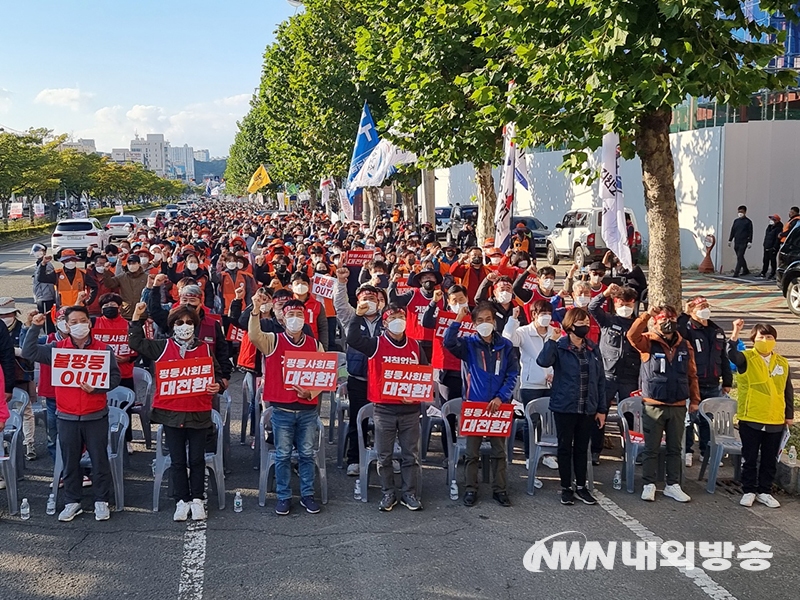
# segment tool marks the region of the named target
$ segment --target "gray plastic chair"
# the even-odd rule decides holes
[[[211,410],[213,424],[216,430],[216,447],[214,453],[205,452],[205,469],[211,471],[210,483],[217,493],[219,509],[224,511],[225,505],[225,492],[223,458],[223,447],[224,425],[221,415],[217,410]],[[171,465],[171,459],[166,449],[166,445],[163,439],[163,425],[159,425],[156,435],[156,455],[153,465],[154,478],[153,501],[153,511],[157,512],[159,508],[159,498],[161,485],[165,472]]]
[[[19,510],[17,487],[17,480],[19,475],[18,464],[18,457],[20,453],[19,447],[22,436],[22,418],[17,412],[11,411],[9,417],[6,421],[3,433],[3,439],[9,441],[9,454],[5,453],[5,444],[0,441],[0,469],[6,484],[9,513],[13,515],[17,514]]]
[[[119,386],[107,392],[107,402],[109,407],[115,407],[125,411],[134,405],[136,398],[135,392],[127,388]]]
[[[10,412],[16,413],[23,420],[25,409],[30,402],[29,394],[24,390],[15,387],[12,392],[12,397],[7,404]],[[26,465],[24,459],[24,435],[16,437],[17,451],[16,458],[18,474],[21,476],[22,471],[26,469]]]
[[[47,421],[47,413],[46,402],[44,398],[38,395],[38,387],[40,376],[40,363],[35,363],[34,372],[34,382],[36,386],[37,396],[32,402],[32,408],[35,421],[41,421],[43,427],[46,427]]]
[[[714,494],[720,465],[724,455],[737,456],[741,458],[734,462],[736,474],[740,472],[742,445],[738,430],[734,428],[734,418],[737,412],[737,401],[731,398],[717,397],[703,400],[699,406],[700,415],[709,423],[710,435],[709,449],[704,458],[700,471],[699,480],[703,478],[706,469],[710,463],[706,492]]]
[[[335,436],[336,420],[340,406],[336,404],[336,395],[343,384],[346,387],[348,375],[346,368],[346,353],[342,352],[337,352],[337,390],[333,392],[325,392],[330,401],[329,410],[328,443],[333,443]],[[349,408],[349,402],[346,407]]]
[[[152,399],[154,390],[152,376],[145,368],[134,367],[133,374],[135,393],[135,401],[132,412],[138,415],[142,426],[142,430],[146,448],[151,450],[152,444],[152,431],[150,417],[152,410]]]
[[[526,406],[526,418],[529,429],[529,448],[530,458],[528,472],[527,494],[536,495],[535,481],[539,463],[541,459],[548,455],[557,456],[558,452],[557,431],[554,417],[549,408],[550,397],[543,397],[530,401]],[[589,490],[593,490],[593,467],[591,461],[591,453],[587,454],[587,478],[586,485]],[[532,417],[533,413],[537,413],[541,427],[541,437],[537,439],[536,430],[533,426]]]
[[[331,413],[335,413],[335,417],[338,422],[337,468],[343,468],[347,441],[347,437],[349,432],[349,417],[350,405],[347,386],[347,382],[345,381],[339,384],[331,402]],[[331,417],[331,423],[329,440],[332,441],[334,425],[333,417]]]
[[[421,441],[420,460],[424,462],[427,458],[429,444],[435,427],[443,428],[443,421],[442,417],[432,417],[428,416],[427,411],[431,405],[441,410],[443,395],[442,397],[440,387],[435,385],[435,398],[433,403],[422,402],[421,407]]]
[[[271,428],[271,416],[274,408],[270,406],[263,411],[261,418],[259,432],[259,449],[261,456],[260,462],[261,466],[259,476],[259,494],[258,498],[259,506],[263,507],[266,503],[266,493],[274,489],[276,451],[274,445],[267,444],[267,436]],[[320,495],[322,504],[328,504],[328,492],[325,447],[325,428],[321,419],[317,415],[317,442],[314,451],[314,461],[319,474]],[[297,450],[293,449],[291,460],[298,460]]]
[[[251,403],[256,401],[256,395],[255,375],[249,372],[245,374],[242,383],[242,412],[241,423],[240,444],[245,446],[246,442],[247,428],[250,417],[250,411]],[[255,432],[251,428],[251,433]]]
[[[223,464],[226,473],[230,472],[231,434],[231,423],[232,413],[231,409],[232,401],[229,390],[225,390],[221,395],[218,395],[219,401],[219,411],[223,421]]]
[[[109,424],[108,445],[107,449],[109,458],[117,512],[124,510],[124,473],[123,462],[126,455],[125,438],[125,432],[129,426],[129,419],[127,413],[122,409],[113,406],[109,406],[108,420]],[[59,438],[57,436],[56,443],[52,492],[57,503],[59,484],[64,467]],[[85,452],[80,461],[81,466],[85,468],[91,468],[92,464],[88,452]]]
[[[457,434],[455,443],[453,440],[453,434],[450,420],[446,417],[454,415],[456,427],[458,430],[462,406],[462,397],[446,401],[442,407],[442,420],[445,432],[446,441],[448,445],[447,484],[448,491],[453,481],[457,479],[457,466],[459,461],[466,456],[466,437]],[[490,476],[489,470],[490,466],[489,460],[491,452],[491,446],[489,442],[484,440],[480,447],[480,451],[482,462],[483,479],[484,483],[489,482]]]

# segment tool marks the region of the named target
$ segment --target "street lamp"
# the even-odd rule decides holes
[[[296,8],[297,8],[303,5],[303,4],[302,0],[287,0],[288,3],[292,6]]]

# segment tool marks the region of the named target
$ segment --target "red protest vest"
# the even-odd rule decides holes
[[[103,330],[111,330],[118,331],[127,335],[128,333],[128,321],[121,317],[114,319],[109,319],[105,317],[98,317],[95,321],[94,327]],[[121,378],[126,379],[133,377],[134,361],[123,363],[117,363],[120,370]],[[138,354],[131,350],[129,355],[134,357]]]
[[[204,312],[197,334],[198,339],[208,345],[212,354],[215,352],[216,336],[216,321]]]
[[[457,315],[451,312],[446,312],[439,310],[436,316],[436,327],[434,331],[434,339],[431,363],[434,369],[440,369],[460,372],[461,368],[461,360],[455,357],[444,345],[443,341],[445,332],[447,328],[455,319]],[[462,323],[462,327],[459,330],[459,336],[468,335],[473,332],[471,318],[468,314]],[[465,324],[470,324],[469,328],[464,327]]]
[[[524,311],[529,323],[533,323],[533,318],[531,312],[531,308],[533,303],[539,300],[543,300],[549,303],[556,294],[549,296],[544,296],[540,291],[538,285],[531,290],[531,299],[524,306]],[[554,310],[562,305],[563,300],[559,299],[557,305],[553,305]]]
[[[318,352],[317,340],[309,336],[304,335],[300,344],[296,344],[284,333],[276,334],[276,344],[272,353],[265,357],[264,370],[265,378],[268,373],[271,377],[269,384],[265,384],[262,397],[265,402],[280,404],[295,403],[314,405],[318,403],[319,395],[309,400],[300,398],[293,389],[286,390],[283,384],[283,368],[284,356],[287,351]]]
[[[389,334],[385,333],[379,337],[376,352],[368,359],[368,384],[367,397],[370,402],[389,404],[403,404],[398,400],[386,400],[382,398],[383,383],[383,369],[385,364],[419,364],[420,349],[418,341],[406,337],[405,342],[402,346],[397,346],[387,338]]]
[[[425,297],[419,289],[414,289],[414,294],[406,307],[407,315],[407,327],[406,334],[410,339],[420,341],[433,341],[434,334],[433,330],[422,327],[422,317],[430,305],[431,299]],[[443,310],[443,303],[440,301],[437,306],[439,310]]]
[[[256,362],[257,348],[250,340],[246,331],[240,344],[240,346],[237,361],[237,366],[245,369],[254,374],[256,367]]]
[[[57,412],[77,416],[81,416],[99,412],[105,409],[107,405],[106,392],[87,393],[79,387],[73,387],[53,386]],[[91,338],[90,343],[83,349],[88,350],[112,351],[108,346]],[[71,338],[68,337],[55,343],[57,348],[64,348],[77,349],[74,345]]]
[[[306,322],[311,328],[315,338],[319,340],[319,321],[321,313],[321,303],[309,293],[306,300],[304,302],[306,317]],[[327,323],[324,324],[327,328]]]
[[[211,410],[213,394],[206,393],[176,397],[167,397],[161,396],[160,391],[156,385],[153,401],[153,408],[179,412],[199,412]],[[199,346],[191,350],[187,350],[182,357],[177,343],[170,338],[156,363],[182,360],[186,359],[212,357],[210,346],[201,342]]]
[[[37,388],[37,394],[42,397],[49,398],[55,398],[55,389],[51,382],[51,366],[44,363],[40,363],[40,369],[39,380]],[[55,333],[51,333],[47,335],[45,344],[49,344],[58,339]]]

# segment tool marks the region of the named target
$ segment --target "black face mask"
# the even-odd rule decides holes
[[[119,307],[105,306],[102,309],[102,313],[104,317],[111,319],[116,319],[119,315]]]
[[[660,327],[660,331],[663,335],[667,336],[671,336],[675,331],[675,327],[676,323],[668,320],[661,323]]]
[[[585,338],[588,334],[591,326],[583,325],[576,325],[571,328],[571,332],[575,335],[580,338]]]
[[[483,263],[483,259],[479,257],[475,257],[477,258],[473,258],[471,261],[472,264],[478,266],[482,264]]]
[[[287,268],[287,266],[282,264],[278,264],[275,268],[278,273],[282,273],[286,272]]]
[[[426,281],[422,283],[422,287],[424,290],[429,292],[435,290],[436,286],[437,285],[435,281]]]
[[[455,255],[455,253],[453,252],[446,252],[445,254],[448,259],[452,259]]]

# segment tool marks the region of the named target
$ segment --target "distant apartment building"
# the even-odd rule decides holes
[[[111,153],[111,160],[118,164],[131,164],[133,163],[144,164],[144,157],[141,149],[131,150],[124,148],[114,148]]]
[[[199,150],[195,150],[193,153],[195,160],[202,162],[210,162],[210,153],[208,149],[203,149]]]
[[[155,172],[158,176],[163,177],[167,176],[168,150],[169,144],[164,138],[164,134],[147,134],[145,139],[141,138],[137,135],[135,139],[131,141],[130,148],[131,152],[141,152],[144,166],[149,170]]]
[[[184,146],[175,147],[167,146],[168,166],[168,177],[188,182],[195,179],[194,159],[195,153],[192,147],[184,144]]]
[[[66,141],[59,145],[59,149],[62,150],[70,149],[87,154],[92,154],[97,152],[94,139],[79,139],[76,141]]]

